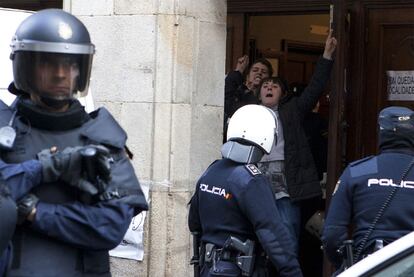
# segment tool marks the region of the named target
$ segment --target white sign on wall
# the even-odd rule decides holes
[[[414,71],[386,71],[387,77],[387,88],[388,100],[393,101],[414,101]]]
[[[144,243],[143,239],[144,227],[146,212],[144,211],[132,218],[132,221],[121,243],[115,248],[109,251],[110,256],[117,257],[142,261],[144,257]],[[149,190],[149,184],[146,182],[141,182],[141,187],[146,199],[149,203],[149,196],[148,198]]]

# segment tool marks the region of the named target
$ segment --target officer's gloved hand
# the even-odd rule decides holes
[[[43,181],[46,182],[54,182],[59,179],[70,185],[78,188],[83,191],[93,195],[97,194],[99,190],[94,182],[98,177],[106,182],[110,180],[110,163],[111,159],[109,150],[106,147],[98,145],[87,145],[89,146],[77,147],[66,147],[62,152],[51,151],[50,149],[46,149],[38,153],[38,158],[42,165]],[[84,155],[93,152],[92,156]]]
[[[17,204],[17,211],[18,215],[17,220],[17,224],[20,225],[24,223],[28,218],[31,214],[35,208],[39,200],[37,196],[33,194],[27,194],[22,199],[21,198]]]

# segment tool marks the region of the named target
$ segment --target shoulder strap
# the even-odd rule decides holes
[[[262,174],[260,170],[253,164],[246,164],[245,167],[252,176],[253,176],[257,175]]]
[[[106,109],[102,107],[98,110],[92,113],[91,114],[91,119],[86,123],[82,127],[81,131],[81,135],[93,141],[98,143],[115,147],[119,149],[123,149],[126,143],[127,137],[126,133],[119,124],[113,117]]]

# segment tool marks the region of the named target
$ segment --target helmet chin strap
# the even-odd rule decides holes
[[[256,163],[260,161],[264,154],[263,150],[256,146],[250,145],[245,145],[235,141],[229,141],[222,145],[221,152],[222,156],[229,159],[239,163],[247,164],[252,163]]]

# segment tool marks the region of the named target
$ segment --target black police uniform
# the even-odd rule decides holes
[[[86,113],[78,101],[72,102],[68,111],[60,113],[49,113],[34,105],[26,95],[21,95],[15,107],[17,115],[13,125],[17,133],[12,151],[1,151],[1,158],[8,163],[17,163],[36,158],[36,154],[42,150],[55,146],[62,151],[66,147],[82,146],[90,144],[100,144],[109,148],[114,159],[111,169],[112,178],[107,187],[106,200],[95,203],[83,203],[82,191],[61,182],[40,184],[31,191],[41,200],[37,205],[36,217],[32,224],[25,224],[17,228],[13,240],[14,251],[10,271],[6,276],[110,276],[108,251],[120,243],[130,223],[132,217],[148,207],[133,168],[124,150],[127,135],[106,109],[102,108],[90,114]],[[5,127],[14,110],[0,102],[0,124]]]
[[[17,211],[16,204],[10,196],[10,192],[6,186],[5,187],[4,181],[0,178],[0,216],[1,220],[0,237],[0,276],[2,276],[5,271],[7,264],[7,259],[6,254],[4,254],[7,247],[14,231],[17,220]]]
[[[189,217],[189,228],[191,232],[200,232],[203,244],[210,243],[221,249],[230,235],[244,241],[248,239],[258,242],[269,257],[271,262],[278,268],[281,276],[302,276],[298,263],[292,251],[292,244],[286,229],[281,222],[280,216],[275,203],[269,182],[253,164],[246,165],[235,162],[229,159],[222,159],[212,164],[197,182],[196,190],[191,202]],[[214,276],[210,270],[211,264],[204,264],[201,271],[201,276]],[[233,267],[233,272],[231,276],[238,276],[237,268]],[[262,270],[256,266],[255,272]]]
[[[15,201],[29,192],[34,187],[40,183],[42,175],[42,167],[39,161],[35,160],[30,160],[20,164],[8,164],[0,160],[0,217],[2,221],[0,231],[0,277],[5,275],[9,262],[11,253],[11,246],[10,242],[17,222],[17,209]]]
[[[354,226],[353,233],[354,244],[357,249],[361,241],[379,210],[394,187],[400,187],[367,241],[364,252],[370,249],[375,240],[382,240],[390,242],[407,234],[413,230],[414,218],[414,208],[412,204],[414,197],[414,169],[401,181],[402,175],[414,157],[414,151],[407,149],[384,150],[380,155],[370,157],[351,163],[345,170],[339,180],[336,191],[333,196],[326,220],[322,239],[329,258],[336,266],[340,266],[342,258],[337,251],[347,237],[348,226],[353,222]]]
[[[379,137],[380,155],[372,156],[349,164],[341,176],[335,188],[325,223],[322,238],[327,255],[337,268],[340,268],[342,258],[338,250],[347,236],[348,228],[352,222],[355,258],[359,259],[375,250],[377,241],[379,246],[389,243],[407,234],[413,230],[414,218],[414,208],[412,204],[414,197],[414,111],[404,107],[389,107],[381,110],[378,121],[380,126]]]
[[[17,219],[17,210],[16,205],[5,188],[4,184],[0,184],[0,216],[1,220],[0,237],[0,276],[3,276],[6,270],[9,257],[10,250],[8,249],[9,243],[14,231],[16,225]]]

